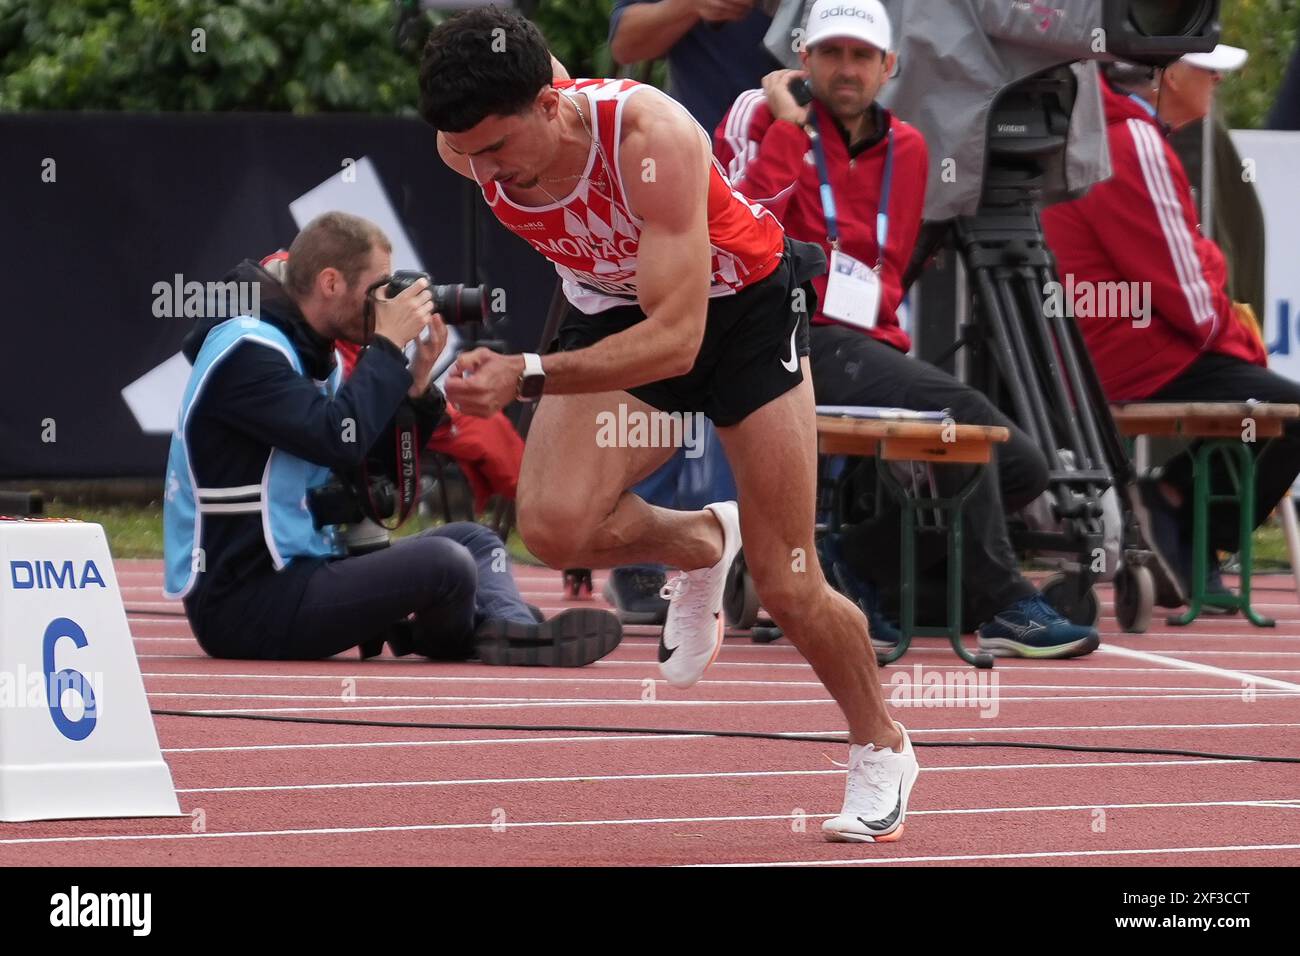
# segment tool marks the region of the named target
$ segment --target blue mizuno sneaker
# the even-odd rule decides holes
[[[1099,646],[1100,640],[1096,629],[1075,624],[1064,617],[1037,592],[1016,602],[996,615],[978,629],[978,647],[997,656],[1012,656],[1043,659],[1071,658],[1089,654]]]

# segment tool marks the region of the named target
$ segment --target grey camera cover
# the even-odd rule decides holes
[[[899,67],[881,92],[880,102],[923,132],[929,148],[930,169],[924,218],[940,220],[976,213],[982,189],[989,113],[998,95],[1008,86],[1057,65],[1084,58],[1105,58],[1100,0],[883,0],[891,20]],[[1045,204],[1077,197],[1111,174],[1096,62],[1072,63],[1078,85],[1066,152],[1049,164],[1042,196]],[[812,0],[782,0],[764,44],[785,67],[798,68],[803,28]]]

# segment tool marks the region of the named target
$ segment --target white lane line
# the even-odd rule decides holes
[[[571,708],[585,705],[596,707],[653,707],[706,708],[835,705],[830,697],[822,699],[736,700],[661,700],[580,698],[561,700],[544,699],[540,700],[517,699],[502,703],[403,704],[385,705],[300,706],[271,708],[205,708],[195,712],[201,714],[240,714],[308,712],[317,713],[414,710],[473,710]],[[1243,701],[1242,691],[1218,694],[1096,695],[1074,695],[1017,697],[1002,694],[973,698],[963,709],[985,708],[995,701],[999,706],[1025,702],[1136,701],[1178,702],[1200,700]],[[150,697],[197,698],[211,697],[226,698],[243,696],[276,699],[294,699],[283,695],[238,695],[185,693],[165,694],[149,693]],[[1300,691],[1256,691],[1255,702],[1300,697]],[[928,703],[923,696],[890,702],[901,708],[913,706],[924,708]],[[338,700],[338,695],[324,699]]]
[[[689,864],[693,867],[708,867],[713,866],[733,868],[778,866],[783,867],[873,865],[1009,860],[1051,859],[1172,854],[1270,852],[1300,850],[1300,844],[1265,844],[1261,845],[1240,845],[1073,851],[1050,851],[1025,853],[946,855],[882,858],[876,857],[798,861],[777,861],[757,863]]]
[[[287,829],[276,830],[121,834],[16,838],[0,840],[0,845],[66,844],[198,839],[258,838],[324,835],[347,835],[400,832],[565,828],[616,826],[620,827],[692,823],[729,823],[796,819],[798,814],[634,818],[626,819],[479,822]],[[940,861],[1031,858],[1064,855],[1103,855],[1117,853],[1205,852],[1235,850],[1300,849],[1300,844],[1245,847],[1179,848],[1175,850],[1064,851],[1022,854],[1001,854],[910,858],[914,861],[934,860]],[[977,808],[911,812],[917,815],[988,814],[1050,812],[1074,812],[1109,808],[1101,806]],[[1153,804],[1111,805],[1115,808],[1152,809],[1212,806],[1270,808],[1289,805],[1249,801],[1182,804]],[[908,858],[877,859],[831,861],[837,863],[875,862],[906,862]],[[831,814],[803,814],[804,818],[823,819]],[[813,863],[786,863],[780,865],[817,865]]]
[[[1229,631],[1203,631],[1198,628],[1194,631],[1189,630],[1147,631],[1140,635],[1122,634],[1117,636],[1123,639],[1135,639],[1144,641],[1148,639],[1176,639],[1194,641],[1209,641],[1240,640],[1244,638],[1265,640],[1269,642],[1280,641],[1300,641],[1300,635],[1277,633],[1272,633],[1273,629],[1261,629],[1243,621],[1241,630]]]
[[[1046,662],[1003,659],[998,662],[994,672],[1005,674],[1009,672],[1022,672],[1105,673],[1156,673],[1169,674],[1169,667],[1137,667],[1107,666],[1093,667],[1080,664],[1053,665]],[[779,668],[812,670],[806,663],[779,662],[727,661],[719,659],[710,668],[710,672],[719,667],[758,669]],[[651,661],[606,658],[587,666],[586,670],[601,670],[612,667],[647,667]],[[1300,674],[1300,668],[1282,668],[1278,669],[1256,669],[1256,673]],[[909,670],[911,665],[904,663],[894,663],[883,669],[884,674]],[[384,663],[396,664],[404,661],[388,658],[374,660]]]
[[[1160,663],[1176,669],[1192,671],[1202,674],[1215,676],[1234,681],[1241,685],[1249,684],[1287,691],[1300,691],[1300,684],[1238,670],[1234,670],[1177,658],[1163,654],[1112,646],[1097,649],[1101,653],[1149,663]]]
[[[535,736],[504,738],[473,738],[458,740],[425,740],[291,743],[163,748],[162,753],[252,752],[261,751],[388,748],[395,747],[439,747],[621,741],[641,741],[712,740],[711,735],[682,733],[678,734],[591,735],[573,736]],[[989,726],[954,728],[909,728],[909,735],[989,733],[1001,734],[1026,733],[1086,732],[1156,730],[1220,730],[1279,728],[1300,728],[1300,723],[1198,723],[1194,724],[1146,724],[1063,726],[1021,726],[1009,727]],[[813,730],[801,732],[784,732],[801,736],[827,736],[827,744],[842,745],[844,730],[828,731]]]
[[[359,671],[331,674],[176,673],[160,672],[144,672],[141,677],[157,679],[211,680],[324,681],[337,684],[345,680],[361,681],[495,684],[581,684],[645,686],[647,682],[667,687],[667,682],[656,678],[520,677],[428,675],[369,675]],[[1165,685],[1008,684],[999,680],[999,690],[1045,690],[1170,691],[1212,692],[1226,690],[1221,686]],[[718,686],[769,687],[824,687],[821,681],[703,679],[695,687]],[[897,685],[882,680],[881,689],[890,690]],[[1152,671],[1170,675],[1169,668],[1153,668]],[[959,686],[977,689],[963,680]],[[943,676],[943,672],[932,670],[927,672]],[[322,699],[338,699],[336,694]]]
[[[539,743],[565,743],[651,740],[655,741],[702,740],[712,739],[709,735],[695,734],[647,734],[616,735],[538,736],[515,738],[476,738],[460,740],[428,740],[306,743],[243,745],[161,748],[164,754],[305,750],[358,749],[404,747],[448,747],[494,745],[525,745]],[[827,743],[841,745],[846,741],[831,739]]]
[[[816,776],[844,776],[842,769],[823,770],[740,771],[696,772],[501,778],[348,782],[339,783],[235,786],[178,789],[176,793],[238,793],[370,789],[567,783],[668,781]],[[1083,769],[1194,765],[1204,763],[1224,764],[1237,761],[1187,759],[1179,760],[1073,762],[940,767],[921,767],[921,773],[932,773],[1010,771],[1045,769]],[[1300,802],[1291,801],[1299,808]],[[1286,800],[1273,801],[1285,804]],[[1177,804],[1189,806],[1201,804]]]
[[[1181,657],[1300,657],[1300,650],[1197,650],[1190,648],[1160,648],[1160,654],[1177,654]],[[1114,643],[1109,647],[1114,648]]]

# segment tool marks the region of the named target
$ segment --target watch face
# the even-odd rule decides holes
[[[541,397],[544,388],[545,380],[545,374],[526,374],[522,377],[519,389],[519,398],[526,400],[535,400]]]

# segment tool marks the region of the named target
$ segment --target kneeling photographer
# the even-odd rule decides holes
[[[451,661],[477,656],[489,663],[577,666],[605,656],[621,639],[621,627],[611,613],[593,610],[569,611],[547,622],[520,598],[504,546],[496,534],[474,523],[450,524],[363,554],[346,555],[336,521],[355,519],[383,473],[398,482],[398,498],[406,505],[418,484],[414,451],[441,420],[446,402],[429,377],[448,335],[425,276],[407,285],[391,274],[391,245],[378,226],[355,216],[332,211],[310,222],[292,243],[282,282],[252,261],[244,261],[225,279],[249,286],[255,315],[200,319],[183,345],[194,367],[185,391],[169,456],[164,508],[166,593],[184,600],[187,617],[202,648],[213,657],[257,659],[318,659],[387,641],[395,651]],[[340,385],[334,340],[366,345],[351,376]]]

